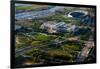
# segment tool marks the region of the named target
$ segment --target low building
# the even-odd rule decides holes
[[[40,28],[40,29],[44,29],[45,30],[49,33],[56,33],[57,27],[56,26],[56,22],[50,21],[43,23]]]
[[[58,23],[53,21],[49,21],[44,23],[39,27],[44,30],[45,30],[49,33],[60,33],[69,32],[73,32],[77,30],[75,29],[79,28],[75,25],[67,24],[64,22],[58,22]]]

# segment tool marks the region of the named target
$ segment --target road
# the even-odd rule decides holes
[[[93,41],[85,41],[84,47],[80,53],[79,53],[77,57],[76,62],[84,62],[85,58],[87,58],[89,53],[91,49],[94,45]]]
[[[49,9],[38,11],[32,11],[28,12],[16,13],[15,15],[15,19],[18,20],[22,20],[33,19],[46,17],[54,15],[56,12],[60,11],[64,11],[64,9],[65,7],[56,6],[54,7]]]
[[[89,53],[91,49],[94,45],[94,42],[92,41],[84,41],[84,47],[80,53],[79,53],[77,57],[76,62],[83,62],[85,58],[87,58]],[[28,46],[22,49],[17,50],[15,53],[16,55],[15,56],[23,55],[23,54],[32,50],[35,48],[46,48],[45,52],[47,53],[50,48],[47,48],[43,46]],[[72,41],[73,40],[77,41],[75,40],[79,41],[79,37],[76,37],[72,38],[68,38],[67,40],[71,41],[70,40]],[[59,44],[60,42],[60,44],[64,42],[66,42],[66,40],[62,40],[64,41],[57,41],[56,44]]]
[[[21,49],[17,49],[15,52],[15,56],[23,55],[23,54],[32,50],[35,48],[44,48],[45,47],[46,48],[45,52],[49,52],[47,51],[51,48],[47,48],[44,46],[28,46],[26,47]],[[76,41],[77,40],[79,42],[78,38],[80,37],[72,37],[74,38],[69,38],[66,40],[60,41],[56,39],[54,40],[56,41],[54,41],[56,45],[61,44],[64,42],[69,41],[75,40]],[[26,34],[22,34],[28,36],[29,38],[30,36]],[[51,44],[53,43],[49,44],[47,45],[49,46],[53,45]],[[31,38],[32,38],[32,37],[31,36]]]
[[[44,46],[28,46],[26,47],[15,51],[15,55],[16,57],[20,55],[24,55],[23,54],[32,50],[36,48],[46,48],[45,52],[49,52],[47,51],[51,48],[47,48]],[[55,44],[59,44],[60,42],[60,44],[65,41],[64,39],[64,41],[60,41]],[[49,45],[51,45],[50,43]]]
[[[36,48],[44,48],[44,46],[28,46],[26,47],[15,51],[15,55],[16,57],[20,55],[24,55],[23,54],[32,50]]]
[[[30,46],[26,47],[22,49],[17,50],[15,53],[16,53],[15,56],[16,57],[20,55],[22,55],[34,49],[35,48],[45,48],[47,49],[43,51],[47,53],[48,53],[49,49],[50,49],[52,48],[47,48],[43,46]],[[67,63],[67,61],[62,59],[57,59],[56,57],[56,59],[52,57],[48,57],[48,60],[50,60],[49,63]],[[62,40],[60,43],[63,42]]]

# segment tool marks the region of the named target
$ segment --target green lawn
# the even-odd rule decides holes
[[[15,44],[17,49],[23,48],[27,46],[31,46],[30,45],[32,41],[32,39],[23,35],[16,35],[16,44]]]
[[[33,46],[41,46],[45,45],[43,42],[39,41],[34,41],[30,44]]]
[[[16,6],[16,10],[36,10],[47,7],[46,5],[41,5],[43,6],[39,5],[33,5],[31,6]]]
[[[49,41],[55,39],[55,37],[45,34],[41,33],[36,33],[38,34],[34,35],[35,39],[41,41]]]
[[[49,50],[49,53],[51,56],[56,58],[68,60],[70,63],[70,61],[74,61],[76,59],[77,53],[77,52],[81,50],[81,45],[77,45],[71,44],[73,45],[66,44],[64,45],[59,48]]]
[[[33,6],[18,6],[17,5],[16,10],[30,10],[34,8]]]

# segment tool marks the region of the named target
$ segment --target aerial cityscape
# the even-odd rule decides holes
[[[33,4],[22,4],[16,3],[15,6],[15,66],[17,67],[33,65],[33,66],[44,65],[55,64],[59,64],[78,63],[94,63],[96,60],[96,55],[95,36],[95,8],[81,7],[60,6],[49,5]]]

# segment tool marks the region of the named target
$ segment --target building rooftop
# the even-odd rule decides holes
[[[64,32],[71,32],[72,30],[72,32],[76,30],[77,26],[75,25],[67,24],[64,22],[60,22],[56,23],[58,22],[49,21],[44,23],[39,27],[42,29],[48,30],[46,31],[49,33],[56,33],[61,32],[59,33]]]

